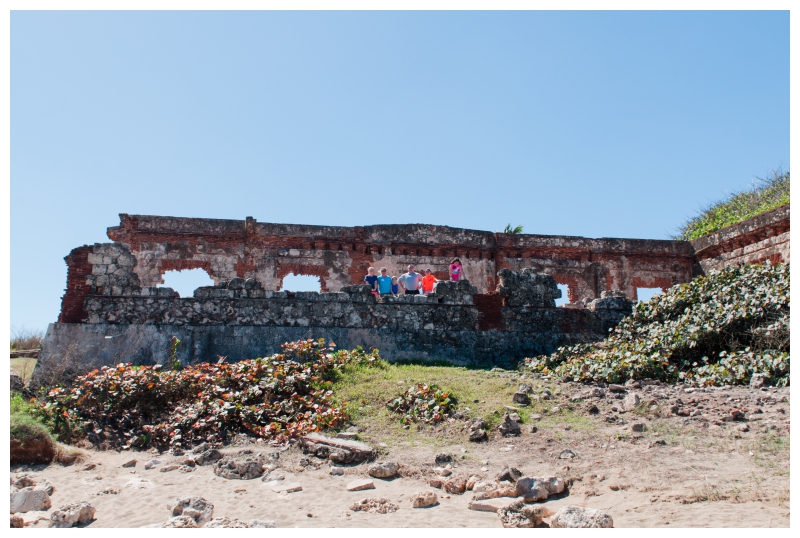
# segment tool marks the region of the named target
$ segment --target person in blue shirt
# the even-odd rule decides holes
[[[399,294],[399,288],[398,277],[392,277],[391,292],[395,296]]]
[[[378,287],[378,291],[380,295],[387,295],[392,293],[392,277],[387,275],[387,268],[383,267],[380,270],[381,275],[377,277]]]
[[[374,273],[374,268],[369,266],[368,270],[368,274],[364,277],[364,281],[369,285],[373,294],[377,294],[377,287],[378,277]]]

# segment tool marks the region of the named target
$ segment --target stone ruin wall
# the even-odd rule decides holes
[[[658,287],[665,289],[691,279],[694,260],[691,243],[676,241],[625,239],[594,239],[579,237],[495,233],[431,225],[385,225],[358,227],[332,227],[260,223],[249,217],[245,221],[144,216],[122,214],[120,225],[108,229],[108,235],[115,243],[76,248],[66,259],[69,268],[68,287],[62,302],[61,322],[79,322],[88,316],[83,303],[88,295],[137,295],[139,289],[156,287],[163,282],[163,274],[169,270],[204,269],[217,284],[235,277],[257,280],[265,290],[279,291],[287,274],[318,276],[322,292],[338,292],[345,286],[361,283],[368,267],[386,267],[391,275],[401,275],[409,263],[421,268],[431,267],[438,279],[447,280],[449,263],[453,257],[460,257],[467,277],[481,295],[495,292],[497,271],[504,269],[519,270],[529,268],[553,276],[557,283],[569,285],[569,303],[600,297],[603,291],[622,290],[629,299],[636,300],[636,287]]]
[[[212,287],[199,287],[192,298],[179,298],[170,288],[134,287],[116,289],[118,295],[90,294],[86,300],[87,319],[82,323],[51,324],[36,369],[69,362],[69,355],[79,360],[79,370],[122,362],[141,364],[163,363],[168,354],[170,338],[176,336],[182,341],[177,356],[183,364],[207,361],[223,355],[234,359],[258,357],[277,352],[285,341],[324,336],[344,348],[377,346],[386,360],[444,361],[462,365],[501,365],[508,367],[525,357],[553,352],[558,346],[601,339],[630,311],[633,304],[618,293],[603,292],[603,296],[588,303],[585,309],[555,308],[555,299],[562,295],[553,277],[529,269],[518,272],[500,270],[497,293],[492,296],[498,315],[487,328],[481,307],[475,303],[477,288],[467,281],[439,283],[434,294],[375,298],[366,285],[344,286],[340,292],[295,292],[264,290],[256,280],[236,277]],[[106,274],[88,278],[97,292],[99,283],[117,287],[125,280],[114,271],[110,278],[104,278],[115,261],[114,253],[106,249]],[[116,259],[125,258],[127,251],[121,248]]]
[[[429,225],[368,226],[351,228],[257,223],[252,217],[245,221],[121,215],[120,226],[109,228],[110,243],[75,248],[65,259],[68,265],[67,288],[58,322],[49,328],[39,363],[46,364],[77,352],[84,367],[132,360],[142,364],[162,361],[173,335],[183,341],[178,357],[186,364],[220,356],[249,357],[277,351],[284,341],[325,336],[343,347],[378,346],[386,359],[444,360],[456,364],[501,364],[554,350],[557,346],[602,339],[629,310],[638,286],[668,288],[710,270],[745,263],[789,261],[789,205],[691,242],[502,234]],[[407,264],[432,268],[439,279],[446,280],[449,261],[456,256],[462,260],[469,282],[440,284],[435,295],[374,299],[361,283],[368,266],[386,266],[393,275],[403,273]],[[158,287],[165,271],[204,268],[216,286],[196,289],[193,297],[181,298],[170,288]],[[319,276],[323,293],[279,291],[288,273]],[[568,284],[570,304],[555,309],[553,300],[562,294],[555,283]]]

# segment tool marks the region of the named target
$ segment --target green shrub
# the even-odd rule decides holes
[[[403,424],[409,424],[420,421],[427,423],[437,423],[448,417],[456,405],[456,400],[450,393],[443,391],[436,385],[417,384],[408,388],[404,393],[387,403],[387,408],[391,411],[402,415],[401,420]]]
[[[721,201],[717,202],[702,210],[699,215],[689,220],[680,227],[674,239],[692,240],[717,231],[725,227],[734,225],[747,219],[790,202],[790,173],[773,172],[770,178],[758,178],[758,184],[749,190],[734,194]]]
[[[346,417],[345,404],[335,405],[330,388],[345,366],[369,367],[380,362],[377,350],[366,353],[362,349],[334,351],[334,344],[308,339],[282,345],[283,353],[268,357],[231,363],[201,363],[176,371],[162,369],[158,366],[134,367],[127,363],[100,369],[79,377],[70,389],[56,387],[47,394],[43,410],[57,433],[71,438],[81,425],[91,441],[124,447],[169,446],[182,447],[205,441],[219,442],[239,433],[280,441],[339,425]]]
[[[668,292],[636,306],[632,315],[623,319],[602,345],[584,344],[559,348],[554,354],[525,360],[526,366],[542,373],[554,372],[560,376],[580,381],[596,381],[619,382],[629,379],[651,378],[672,381],[684,381],[708,385],[748,383],[754,373],[765,373],[778,385],[789,385],[789,264],[767,265],[725,269],[672,288]]]

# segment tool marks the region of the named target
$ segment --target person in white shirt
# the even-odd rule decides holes
[[[402,289],[405,290],[405,294],[412,295],[416,295],[420,294],[420,290],[422,283],[422,276],[420,273],[416,273],[414,265],[408,265],[408,273],[405,273],[399,277],[398,281]]]

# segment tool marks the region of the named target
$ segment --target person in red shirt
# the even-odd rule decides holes
[[[432,274],[431,268],[425,269],[425,275],[422,279],[422,294],[426,295],[432,292],[436,283],[440,281]]]

